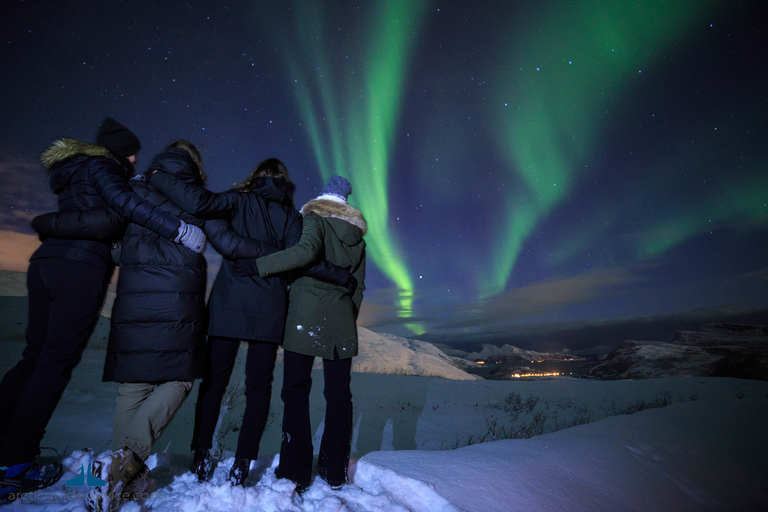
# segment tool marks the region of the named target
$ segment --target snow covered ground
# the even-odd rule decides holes
[[[277,366],[273,404],[276,413],[262,443],[262,456],[254,465],[245,490],[225,483],[236,433],[221,438],[222,457],[210,482],[199,485],[188,470],[191,460],[188,450],[195,390],[157,446],[152,461],[155,485],[143,503],[127,503],[121,510],[192,511],[378,511],[644,510],[765,510],[768,504],[768,445],[765,441],[765,426],[768,422],[768,382],[720,378],[653,379],[637,381],[601,381],[566,379],[530,381],[463,381],[421,376],[354,373],[355,427],[351,473],[353,483],[335,492],[318,479],[301,502],[294,496],[292,483],[274,478],[279,441],[281,364]],[[105,351],[88,349],[42,441],[46,457],[58,454],[69,470],[56,485],[8,505],[1,510],[83,511],[78,495],[88,488],[65,485],[95,453],[111,448],[111,415],[116,385],[99,381]],[[511,413],[499,404],[509,404],[511,396],[532,410],[520,412],[517,425],[532,425],[537,414],[545,433],[528,439],[512,439],[465,446],[472,439],[488,433],[490,423],[514,425]],[[13,366],[24,344],[4,341],[0,346],[0,372]],[[616,411],[663,396],[673,404],[628,415],[613,415]],[[316,385],[311,398],[313,425],[321,435],[323,396]],[[233,382],[243,378],[239,364]],[[317,370],[313,381],[323,382]]]

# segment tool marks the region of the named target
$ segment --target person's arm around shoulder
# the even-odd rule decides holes
[[[256,263],[261,277],[266,277],[309,265],[319,259],[323,253],[324,225],[320,216],[313,213],[303,217],[303,227],[301,236],[297,244],[282,251],[257,259]]]
[[[232,260],[243,259],[253,259],[276,252],[280,249],[268,243],[255,239],[244,237],[237,232],[228,221],[220,219],[205,221],[204,230],[209,242],[222,257]]]
[[[345,268],[331,263],[327,260],[323,259],[307,269],[300,272],[301,275],[322,281],[328,283],[339,285],[347,289],[349,295],[353,294],[357,286],[357,282],[353,275]]]
[[[356,317],[359,311],[363,298],[363,293],[365,289],[365,280],[366,258],[366,251],[364,247],[362,254],[361,262],[352,274],[356,281],[357,285],[352,294],[352,301],[355,307]]]
[[[53,212],[40,215],[34,218],[31,223],[32,228],[37,232],[41,240],[52,238],[84,240],[107,242],[121,241],[125,231],[127,221],[105,206],[84,210],[61,212]]]
[[[91,182],[102,200],[113,210],[121,216],[156,232],[169,239],[174,239],[177,234],[181,220],[169,212],[146,200],[136,193],[119,171],[117,164],[110,165],[103,162],[94,163],[91,169]]]
[[[230,201],[230,195],[223,193],[215,193],[201,186],[184,182],[173,175],[160,170],[153,170],[147,173],[150,185],[161,192],[183,210],[199,218],[207,220],[212,219],[232,219],[234,206]]]
[[[135,223],[145,227],[176,243],[179,243],[198,253],[202,253],[205,249],[205,238],[201,230],[193,225],[188,225],[171,213],[138,195],[121,174],[116,164],[107,164],[102,161],[94,164],[91,168],[91,182],[99,195],[106,204],[119,215]]]

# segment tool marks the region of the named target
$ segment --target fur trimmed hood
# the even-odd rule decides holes
[[[360,229],[364,236],[367,232],[367,224],[361,212],[357,209],[342,201],[318,198],[309,201],[303,205],[300,211],[301,215],[306,215],[310,213],[314,213],[322,217],[334,218],[342,220]]]
[[[50,172],[52,167],[68,159],[76,156],[99,157],[105,157],[114,160],[119,164],[121,162],[104,147],[68,138],[62,138],[53,142],[52,146],[42,153],[40,160],[46,171]]]

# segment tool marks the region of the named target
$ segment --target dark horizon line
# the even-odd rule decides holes
[[[481,351],[483,345],[510,345],[521,349],[547,353],[552,353],[565,351],[575,354],[596,354],[595,349],[601,347],[610,347],[605,354],[626,340],[671,342],[676,331],[697,331],[707,324],[735,324],[768,325],[768,307],[755,308],[728,312],[716,308],[697,310],[683,313],[600,322],[586,322],[579,326],[565,323],[548,325],[539,329],[528,327],[525,332],[504,334],[496,332],[492,333],[454,334],[434,332],[427,332],[410,338],[469,352]]]

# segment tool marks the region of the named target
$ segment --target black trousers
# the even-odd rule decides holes
[[[311,483],[313,452],[309,405],[309,397],[312,385],[311,374],[314,357],[285,351],[283,384],[281,395],[284,406],[283,428],[279,465],[276,471],[277,478],[287,478],[300,485]],[[350,386],[352,358],[341,360],[336,350],[334,361],[323,359],[324,391],[326,410],[323,433],[318,460],[318,474],[332,484],[346,482],[353,430],[352,417],[353,413],[352,396]]]
[[[278,345],[274,343],[253,341],[248,344],[245,373],[245,391],[246,405],[235,456],[254,460],[258,458],[259,446],[269,414],[271,399],[273,375]],[[213,437],[218,420],[222,401],[232,373],[240,344],[240,340],[210,336],[207,347],[210,365],[200,385],[195,412],[195,423],[191,449],[212,448]]]
[[[45,434],[46,427],[71,377],[72,371],[80,361],[84,350],[97,322],[111,275],[111,268],[105,269],[79,261],[55,258],[31,260],[27,274],[28,304],[28,324],[26,332],[26,345],[20,361],[0,381],[0,436],[2,440],[0,451],[0,465],[6,466],[34,460],[40,453],[40,443]]]

